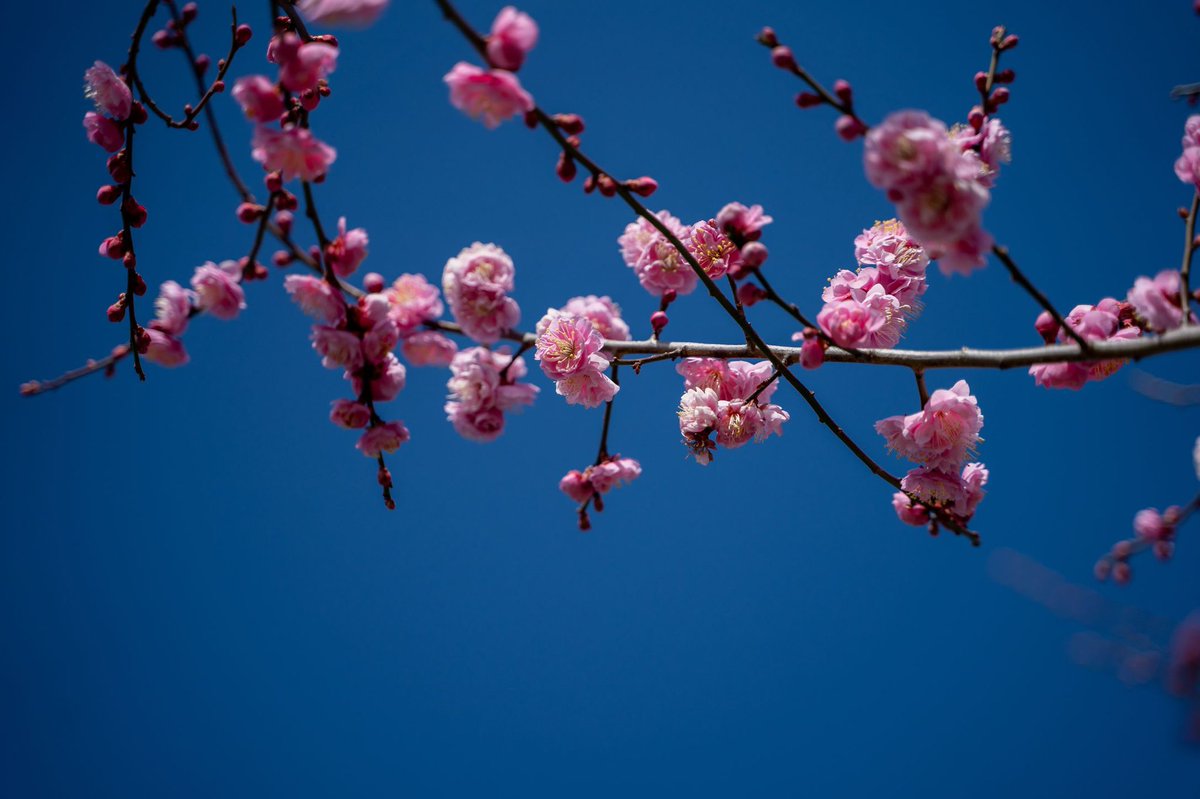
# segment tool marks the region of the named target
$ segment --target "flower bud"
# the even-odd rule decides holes
[[[767,260],[768,254],[768,248],[759,241],[750,241],[743,246],[741,250],[742,265],[746,269],[757,269]]]
[[[779,45],[772,48],[771,55],[773,64],[777,67],[788,70],[795,70],[797,67],[793,54],[790,48],[784,45]]]
[[[659,335],[664,328],[668,325],[669,319],[666,313],[660,310],[653,313],[650,318],[651,326],[655,336]]]

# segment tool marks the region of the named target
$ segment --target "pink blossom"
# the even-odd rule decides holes
[[[723,400],[745,399],[755,392],[764,383],[770,378],[774,371],[772,364],[766,360],[753,363],[746,361],[730,361],[726,363],[727,377],[719,391]],[[770,400],[779,385],[778,380],[766,386],[758,395],[758,402],[764,403]]]
[[[980,463],[969,463],[960,474],[921,467],[912,470],[901,480],[901,489],[926,503],[939,505],[965,521],[970,519],[984,494],[983,488],[988,478],[988,470]]]
[[[608,296],[587,295],[570,299],[562,309],[563,312],[587,318],[605,340],[630,340],[630,332],[627,324],[622,320],[620,307]]]
[[[874,347],[890,348],[896,345],[906,324],[900,303],[896,298],[886,293],[881,285],[876,284],[865,293],[857,290],[845,299],[826,304],[817,317],[818,326],[840,347]]]
[[[510,6],[506,6],[499,13],[492,24],[491,33],[487,38],[487,55],[490,62],[500,69],[515,71],[519,69],[528,53],[536,44],[538,36],[538,28],[535,22],[526,14]]]
[[[327,282],[317,277],[300,275],[288,275],[284,281],[284,288],[305,314],[325,324],[334,325],[340,324],[345,319],[345,302]]]
[[[330,419],[334,424],[347,429],[360,429],[365,427],[369,424],[371,415],[369,408],[365,405],[356,401],[341,399],[333,401],[330,415]]]
[[[716,399],[742,398],[731,392],[727,385],[731,381],[729,367],[726,361],[715,358],[688,357],[683,359],[676,367],[676,371],[683,377],[685,390],[696,388],[706,388],[714,390],[717,394]]]
[[[404,339],[401,345],[401,351],[404,357],[414,366],[448,366],[457,352],[457,347],[453,341],[442,334],[435,331],[421,331],[413,334]]]
[[[592,496],[594,490],[588,477],[577,470],[571,470],[560,480],[559,487],[562,492],[575,502],[582,503]]]
[[[511,260],[502,249],[493,244],[483,244],[476,242],[446,263],[443,275],[443,291],[452,313],[467,335],[483,344],[497,341],[505,331],[515,326],[520,318],[519,305],[506,294],[513,289],[515,271]]]
[[[411,438],[409,432],[402,422],[396,421],[377,425],[366,430],[355,445],[366,457],[375,458],[382,453],[393,453]]]
[[[688,230],[687,237],[683,240],[689,252],[707,275],[714,279],[722,277],[732,268],[740,264],[740,253],[729,237],[716,224],[714,220],[695,222]]]
[[[639,462],[633,459],[616,456],[612,456],[589,468],[591,483],[597,493],[602,494],[606,493],[612,489],[631,482],[641,475],[642,469]]]
[[[556,393],[565,398],[568,404],[579,404],[586,408],[596,407],[610,401],[619,391],[619,386],[598,369],[586,369],[556,381]]]
[[[589,319],[571,314],[558,314],[538,338],[534,358],[540,362],[543,373],[549,378],[557,381],[584,371],[602,371],[608,367],[609,359],[600,354],[604,341],[596,328]]]
[[[1001,122],[998,118],[990,117],[985,123],[981,135],[978,152],[986,170],[981,179],[985,186],[992,187],[1002,164],[1010,163],[1012,159],[1011,148],[1011,133]]]
[[[1152,279],[1143,276],[1137,278],[1134,285],[1128,293],[1127,300],[1151,330],[1164,331],[1180,326],[1183,318],[1183,312],[1179,303],[1181,288],[1181,280],[1179,270],[1162,270]]]
[[[447,403],[446,408],[448,418],[457,433],[466,439],[479,442],[486,442],[494,440],[502,433],[505,422],[504,413],[498,408],[493,406],[474,411],[469,411],[464,408],[453,403]]]
[[[121,149],[124,144],[124,134],[120,126],[112,120],[94,112],[87,112],[84,117],[83,122],[88,140],[100,146],[108,152],[115,152]]]
[[[530,110],[534,107],[533,99],[521,86],[516,76],[511,72],[499,69],[487,71],[466,62],[459,62],[443,79],[450,88],[450,100],[452,105],[474,119],[480,119],[487,128],[494,129],[504,120]]]
[[[242,108],[247,117],[257,122],[268,123],[279,120],[284,112],[283,100],[277,85],[264,75],[251,75],[240,78],[236,81],[232,90],[232,95]]]
[[[364,358],[371,362],[376,363],[386,360],[388,355],[400,341],[401,335],[398,327],[390,318],[386,318],[381,322],[377,323],[362,335],[362,347]]]
[[[900,297],[900,292],[888,285],[888,281],[913,280],[924,280],[930,259],[925,250],[909,233],[906,227],[895,218],[876,223],[855,238],[855,258],[861,265],[876,267],[889,294]]]
[[[399,327],[402,334],[406,335],[420,328],[425,322],[437,319],[443,313],[443,305],[437,288],[428,282],[423,274],[401,274],[384,293],[390,304],[390,315]]]
[[[1111,298],[1104,298],[1097,306],[1085,305],[1076,306],[1066,318],[1066,323],[1086,340],[1125,340],[1139,337],[1141,333],[1124,312],[1121,303]],[[1117,371],[1126,361],[1119,360],[1038,364],[1029,367],[1029,372],[1035,379],[1037,385],[1048,388],[1064,388],[1079,390],[1086,382],[1103,380]],[[1059,331],[1057,340],[1061,343],[1072,341],[1065,332]]]
[[[803,341],[799,358],[799,362],[802,368],[811,370],[819,368],[824,362],[826,347],[825,341],[816,335],[805,336],[801,333]]]
[[[116,120],[123,120],[129,117],[132,107],[132,93],[125,81],[119,76],[105,62],[97,61],[85,73],[85,96],[94,102],[97,110]]]
[[[370,328],[390,320],[391,305],[387,295],[381,292],[372,292],[360,297],[356,303],[358,320],[361,325]]]
[[[906,524],[914,526],[926,526],[929,521],[929,514],[927,509],[919,503],[913,503],[908,495],[902,492],[896,492],[893,496],[893,507],[900,521]]]
[[[305,17],[311,21],[330,26],[357,27],[366,27],[375,22],[389,4],[389,0],[301,0],[296,4]]]
[[[950,142],[944,123],[933,119],[926,112],[909,110],[893,113],[867,134],[864,152],[864,166],[869,183],[883,190],[904,189],[925,184],[942,170],[947,146]]]
[[[259,162],[269,171],[279,171],[284,182],[297,178],[310,182],[322,179],[336,158],[336,150],[318,139],[307,129],[296,127],[280,129],[261,126],[256,129],[253,141],[252,157]]]
[[[194,295],[192,291],[184,288],[175,281],[165,281],[160,287],[160,292],[155,301],[156,318],[151,324],[157,329],[172,336],[181,336],[185,331],[191,314]]]
[[[963,232],[955,239],[939,247],[935,253],[940,271],[945,275],[956,274],[969,275],[974,271],[985,266],[994,241],[993,237],[977,225]]]
[[[961,166],[940,172],[918,187],[905,192],[897,203],[898,214],[909,230],[926,246],[945,245],[980,229],[980,215],[990,199],[988,190],[972,176],[978,172],[977,157],[972,152],[954,156]]]
[[[501,434],[504,424],[503,411],[531,404],[538,393],[538,387],[516,382],[527,374],[527,369],[523,358],[513,359],[506,348],[494,352],[480,346],[457,352],[450,363],[451,377],[447,384],[450,394],[445,410],[449,420],[460,435],[474,441],[492,441]]]
[[[288,90],[297,94],[316,89],[319,82],[335,70],[338,52],[337,48],[329,43],[316,41],[302,42],[298,35],[289,31],[275,37],[268,48],[268,60],[278,64],[280,68],[280,83]]]
[[[920,412],[907,416],[893,416],[881,420],[875,424],[876,431],[885,438],[890,449],[909,460],[936,469],[956,471],[980,440],[979,433],[983,423],[983,417],[966,381],[960,380],[951,389],[939,389],[933,392],[925,406]]]
[[[372,377],[370,381],[371,399],[375,402],[388,402],[394,399],[406,385],[406,367],[389,351],[383,361],[375,364],[372,368]],[[362,377],[358,373],[352,374],[348,373],[355,395],[362,395],[363,391]]]
[[[362,340],[355,333],[331,327],[316,325],[312,331],[312,346],[323,358],[322,364],[327,368],[341,368],[352,371],[359,369],[364,362]]]
[[[645,219],[640,218],[627,226],[623,234],[618,239],[623,259],[628,266],[633,269],[641,285],[654,296],[661,296],[668,291],[674,291],[680,296],[692,293],[699,279],[678,250]],[[655,215],[674,236],[682,241],[688,234],[688,228],[666,210],[661,210]]]
[[[761,237],[762,228],[773,221],[772,217],[764,214],[761,204],[748,207],[739,202],[733,202],[724,206],[717,214],[716,221],[717,226],[735,240],[742,243],[756,241]]]
[[[218,319],[230,320],[236,317],[241,309],[246,307],[244,292],[236,276],[238,272],[237,262],[227,261],[219,265],[209,261],[197,268],[191,280],[191,285],[196,294],[198,308]]]
[[[190,360],[181,340],[161,330],[151,327],[145,331],[149,339],[149,345],[143,356],[146,360],[168,368],[172,368],[184,365]]]
[[[1185,134],[1182,140],[1182,152],[1174,167],[1176,175],[1182,182],[1194,185],[1200,191],[1200,114],[1190,116],[1185,124]]]
[[[326,255],[334,272],[341,277],[346,277],[354,273],[367,256],[368,238],[366,230],[362,228],[357,228],[347,231],[345,217],[340,217],[338,223],[339,235],[326,247]]]

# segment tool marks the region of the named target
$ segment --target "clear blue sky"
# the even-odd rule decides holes
[[[83,140],[81,73],[96,57],[118,65],[141,3],[80,3],[53,20],[37,5],[11,7],[7,186],[3,201],[10,250],[2,422],[7,453],[0,538],[0,793],[9,796],[900,796],[947,797],[1191,795],[1200,783],[1200,751],[1183,743],[1184,708],[1154,685],[1135,687],[1072,662],[1067,641],[1083,628],[991,580],[988,558],[1012,548],[1087,586],[1092,563],[1143,506],[1185,501],[1197,488],[1189,462],[1200,410],[1155,404],[1131,390],[1126,372],[1080,393],[1039,391],[1024,373],[938,372],[931,388],[967,378],[983,406],[990,493],[976,518],[982,549],[897,524],[886,487],[867,474],[785,389],[776,396],[794,414],[783,439],[725,454],[708,470],[686,461],[673,414],[681,380],[667,367],[628,376],[614,414],[613,448],[642,462],[644,478],[613,495],[591,534],[580,535],[556,480],[593,457],[601,414],[563,405],[544,381],[542,397],[491,446],[460,441],[443,418],[444,371],[410,370],[410,386],[388,410],[408,423],[414,439],[393,461],[399,510],[387,513],[352,435],[326,422],[328,403],[346,391],[310,350],[307,322],[282,293],[280,275],[249,287],[247,312],[232,324],[198,318],[185,336],[193,363],[137,384],[128,370],[29,401],[15,387],[104,354],[121,338],[103,313],[118,291],[119,269],[95,253],[116,218],[92,199],[105,174],[101,150]],[[1185,0],[1100,9],[1093,4],[876,3],[530,2],[543,36],[521,78],[544,107],[586,117],[585,149],[619,175],[652,174],[663,186],[652,201],[691,222],[733,200],[760,203],[777,219],[766,234],[773,281],[814,314],[825,278],[851,262],[853,235],[891,210],[861,176],[861,148],[835,139],[831,113],[794,108],[795,81],[773,68],[752,35],[769,23],[818,77],[851,79],[865,119],[914,106],[950,121],[965,117],[994,23],[1020,34],[1013,100],[1002,116],[1014,132],[1014,162],[1002,176],[985,223],[1060,307],[1125,293],[1135,276],[1177,266],[1182,236],[1174,211],[1189,195],[1172,173],[1187,108],[1167,98],[1171,85],[1200,79],[1200,23]],[[313,121],[340,156],[318,199],[325,216],[369,229],[373,271],[439,274],[446,259],[475,240],[497,242],[515,258],[525,325],[574,294],[612,294],[640,330],[654,305],[621,263],[614,240],[631,217],[622,206],[557,182],[552,143],[514,123],[490,133],[449,107],[441,75],[473,52],[428,2],[399,2],[374,30],[345,35],[332,97]],[[138,194],[151,216],[136,240],[147,279],[185,281],[199,262],[243,256],[251,243],[205,136],[151,127],[138,140]],[[905,340],[910,347],[1031,345],[1036,309],[995,264],[966,280],[932,276],[926,311]],[[830,364],[810,380],[833,414],[882,458],[873,420],[916,409],[909,375]],[[1200,604],[1200,528],[1190,528],[1173,563],[1140,562],[1131,588],[1099,587],[1106,599],[1175,620]],[[673,337],[736,341],[732,327],[699,295],[672,312]],[[157,94],[177,107],[192,97],[176,53],[149,52],[146,70]],[[244,174],[258,181],[246,125],[227,96],[220,113]],[[265,2],[242,10],[258,34],[234,72],[265,71]],[[220,4],[204,4],[195,34],[214,59],[226,40]],[[1200,356],[1185,353],[1145,365],[1155,376],[1195,382]],[[764,307],[761,330],[785,342],[793,327]],[[463,13],[485,28],[498,7],[464,0]]]

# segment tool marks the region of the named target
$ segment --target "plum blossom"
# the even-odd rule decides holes
[[[250,75],[238,79],[234,84],[232,94],[248,118],[258,123],[269,123],[279,120],[284,112],[283,98],[275,82],[262,75]]]
[[[494,129],[504,120],[531,110],[534,106],[533,99],[521,86],[516,76],[511,72],[501,69],[485,70],[466,62],[459,62],[443,77],[450,90],[450,100],[452,105],[474,119],[480,119],[486,128]]]
[[[333,401],[330,415],[330,419],[334,424],[347,429],[359,429],[364,428],[369,424],[371,416],[369,408],[365,405],[356,401],[341,399]]]
[[[536,44],[539,32],[536,24],[532,18],[512,6],[506,6],[499,12],[492,25],[490,34],[487,38],[487,59],[497,68],[514,72],[520,68],[527,54]]]
[[[1156,542],[1169,541],[1174,537],[1176,526],[1182,509],[1177,506],[1173,506],[1161,513],[1155,508],[1147,508],[1140,511],[1134,516],[1133,527],[1137,535],[1143,539]]]
[[[1095,306],[1087,305],[1076,306],[1064,320],[1086,340],[1100,341],[1133,339],[1141,336],[1141,330],[1132,322],[1131,305],[1106,297]],[[1124,365],[1124,360],[1049,363],[1032,365],[1029,369],[1029,374],[1034,377],[1036,384],[1046,388],[1065,388],[1077,390],[1090,381],[1098,381],[1109,377]],[[1062,344],[1072,340],[1060,329],[1057,334],[1057,341]]]
[[[624,262],[634,271],[641,285],[652,295],[660,297],[668,291],[672,291],[681,296],[693,292],[698,282],[697,276],[675,246],[645,219],[640,218],[628,225],[618,240]],[[688,237],[689,229],[665,209],[654,214],[676,238],[682,241]]]
[[[104,62],[98,61],[85,71],[85,96],[94,102],[97,110],[118,121],[127,119],[131,112],[133,100],[131,90],[124,80],[110,67]]]
[[[450,364],[451,377],[447,384],[450,394],[445,408],[448,418],[458,433],[469,440],[484,442],[494,440],[503,431],[505,411],[532,404],[538,392],[538,387],[517,382],[528,373],[524,358],[512,358],[507,347],[492,351],[482,347],[474,347],[457,352]]]
[[[739,202],[731,202],[723,207],[716,216],[715,224],[740,246],[748,242],[756,241],[762,236],[762,228],[773,221],[772,217],[763,213],[763,207],[757,204],[748,207]]]
[[[325,280],[313,276],[299,275],[288,275],[284,281],[284,288],[305,314],[325,324],[334,325],[340,324],[345,319],[345,302]]]
[[[196,304],[199,309],[219,319],[226,320],[234,319],[246,306],[243,289],[239,284],[240,267],[237,262],[230,260],[219,264],[208,262],[197,268],[191,280],[191,286],[196,295]]]
[[[609,296],[586,295],[572,298],[562,307],[562,312],[589,319],[603,339],[622,341],[631,339],[628,326],[621,317],[621,309]],[[542,332],[542,322],[539,322],[537,333]]]
[[[401,353],[413,366],[448,366],[457,352],[457,346],[453,341],[444,335],[435,331],[422,331],[411,334],[402,340],[401,347]]]
[[[698,463],[706,465],[712,461],[716,447],[737,448],[753,441],[760,442],[772,435],[782,435],[782,424],[789,419],[789,413],[769,402],[777,386],[775,382],[767,383],[775,371],[769,362],[724,361],[706,358],[687,358],[677,366],[677,370],[684,378],[685,391],[681,398],[677,414],[684,443]],[[715,432],[716,440],[709,438]],[[748,398],[756,393],[755,400]]]
[[[313,347],[323,358],[322,364],[327,368],[341,368],[349,370],[356,370],[362,366],[364,359],[362,341],[359,336],[346,330],[318,325],[313,327],[312,334]]]
[[[119,125],[110,119],[94,112],[87,112],[84,117],[83,122],[88,140],[98,145],[109,152],[115,152],[121,149],[124,144],[124,134]]]
[[[256,129],[252,144],[252,157],[268,171],[279,171],[284,182],[297,178],[309,182],[318,181],[323,178],[336,158],[336,150],[318,139],[306,128],[290,127],[279,129],[261,126]]]
[[[393,353],[388,352],[381,361],[372,364],[365,377],[369,379],[371,397],[374,402],[387,402],[393,400],[406,385],[406,368]],[[350,379],[354,394],[362,396],[364,388],[364,375],[360,372],[349,372],[345,375]]]
[[[939,389],[933,392],[925,406],[920,412],[906,416],[893,416],[877,421],[875,428],[887,441],[888,448],[910,460],[936,469],[956,470],[980,441],[979,432],[983,423],[983,417],[966,381],[960,380],[951,389]]]
[[[366,27],[374,23],[388,6],[390,0],[301,0],[296,4],[302,14],[311,21],[331,26],[358,27]]]
[[[448,261],[443,272],[443,292],[452,313],[465,334],[481,343],[492,343],[500,339],[504,332],[516,325],[520,317],[519,305],[506,294],[513,290],[515,271],[511,260],[503,250],[495,245],[476,242]]]
[[[728,235],[716,225],[714,220],[698,221],[690,227],[683,241],[689,252],[709,278],[718,279],[731,270],[736,270],[740,265],[740,252]]]
[[[346,217],[340,217],[338,223],[338,236],[326,247],[326,255],[331,267],[336,274],[342,277],[347,277],[355,272],[367,256],[369,241],[367,231],[361,227],[347,230]]]
[[[190,360],[181,340],[162,330],[150,326],[145,331],[149,341],[148,346],[143,356],[146,360],[167,368],[172,368],[184,365]]]
[[[338,53],[338,49],[329,43],[318,41],[302,42],[299,36],[292,32],[285,32],[272,40],[268,50],[268,60],[280,66],[280,84],[286,89],[297,94],[317,89],[319,82],[335,70]]]
[[[1189,116],[1185,124],[1185,134],[1182,140],[1182,152],[1174,167],[1177,177],[1186,184],[1192,184],[1200,191],[1200,114]]]
[[[356,446],[366,457],[377,458],[383,452],[394,453],[399,447],[410,439],[410,433],[402,422],[394,421],[379,424],[364,431]]]
[[[1147,326],[1149,330],[1164,331],[1180,326],[1183,318],[1183,311],[1180,306],[1181,280],[1179,270],[1162,270],[1152,279],[1144,276],[1138,277],[1127,295],[1127,300],[1133,307],[1137,315]]]
[[[153,327],[172,336],[181,336],[185,331],[190,317],[195,296],[193,292],[184,288],[176,282],[168,280],[162,284],[154,305],[157,318],[150,323]]]
[[[586,408],[593,408],[611,401],[619,390],[619,386],[601,371],[592,369],[573,374],[556,381],[556,393],[565,398],[568,404],[579,404]]]
[[[438,289],[427,281],[423,274],[401,274],[384,292],[389,304],[389,315],[398,326],[402,335],[409,335],[421,327],[425,322],[437,319],[443,313],[443,306]]]
[[[582,472],[572,469],[560,481],[560,490],[573,500],[581,503],[597,494],[605,494],[612,489],[633,481],[641,474],[642,469],[637,460],[613,455],[605,458],[599,463],[588,467]]]
[[[540,362],[543,373],[552,380],[557,381],[587,370],[604,371],[609,366],[609,359],[601,353],[604,341],[593,323],[587,318],[559,312],[538,336],[534,358]]]
[[[843,299],[827,303],[818,314],[817,323],[826,335],[842,348],[875,347],[890,348],[896,345],[906,325],[903,309],[898,299],[887,293],[881,285],[875,284],[867,291],[854,289]]]
[[[983,487],[988,479],[988,470],[980,463],[968,463],[960,473],[940,471],[926,467],[919,467],[908,472],[901,482],[901,489],[922,503],[939,506],[954,515],[964,523],[969,521],[985,493]],[[901,503],[894,499],[894,505],[901,520],[911,524],[905,517],[916,518],[912,508],[903,508]]]

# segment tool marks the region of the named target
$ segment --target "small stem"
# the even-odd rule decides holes
[[[1061,330],[1077,342],[1082,350],[1087,351],[1091,348],[1090,343],[1086,340],[1072,327],[1065,320],[1044,294],[1034,286],[1020,270],[1005,247],[993,244],[992,251],[1008,270],[1013,280],[1017,283],[1047,311],[1058,324]]]
[[[755,402],[761,393],[778,379],[781,375],[780,371],[775,371],[770,377],[762,382],[745,400],[748,403]]]
[[[925,377],[925,373],[923,369],[914,369],[913,372],[919,395],[922,410],[928,404],[929,398],[929,394],[926,386]]]
[[[608,457],[607,440],[609,432],[612,410],[615,399],[615,396],[606,403],[601,434],[598,451],[595,463],[597,466]],[[619,365],[614,362],[611,367],[611,379],[619,386],[619,379],[618,375]]]
[[[1180,302],[1183,315],[1182,325],[1189,325],[1191,314],[1190,307],[1190,286],[1189,282],[1191,265],[1195,248],[1195,235],[1197,214],[1200,207],[1200,189],[1194,194],[1185,225],[1185,244],[1180,272]]]
[[[535,341],[525,340],[509,360],[507,364],[503,367],[499,373],[499,381],[502,385],[506,382],[509,370],[518,359],[527,351],[535,346]]]

